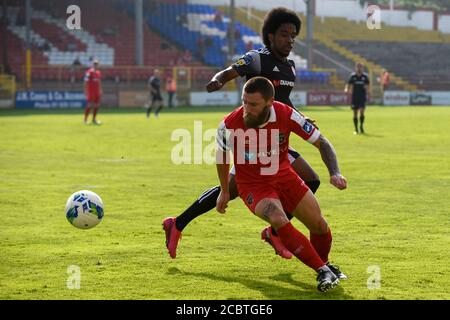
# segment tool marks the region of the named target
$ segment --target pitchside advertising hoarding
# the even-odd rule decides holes
[[[431,91],[427,93],[431,95],[431,101],[432,105],[450,105],[450,91]]]
[[[405,105],[403,106],[410,105],[410,92],[408,91],[385,91],[384,94],[384,105],[400,106]]]
[[[430,105],[437,105],[435,106],[443,105],[450,106],[450,91],[431,91],[419,92],[397,91],[385,91],[384,94],[384,105],[389,106],[400,106],[419,105],[423,106]]]
[[[309,105],[313,106],[346,105],[350,105],[350,98],[346,93],[340,92],[317,92],[293,91],[290,96],[290,101],[296,106],[300,106]],[[226,91],[222,92],[218,91],[218,92],[209,93],[205,92],[191,92],[191,105],[196,106],[217,106],[221,105],[226,106],[234,105],[238,106],[242,104],[237,92],[233,91]]]
[[[237,91],[218,91],[210,93],[204,92],[192,92],[190,96],[191,102],[190,100],[191,105],[196,106],[228,106],[233,105],[238,106],[241,102]]]
[[[303,91],[292,91],[290,95],[290,99],[294,106],[305,106],[307,103],[307,93]]]
[[[60,108],[84,108],[86,105],[86,98],[84,92],[56,91],[17,91],[16,94],[16,108],[21,109],[31,108],[37,109]]]
[[[342,92],[307,92],[307,105],[314,106],[323,106],[350,105],[350,97],[348,93]]]

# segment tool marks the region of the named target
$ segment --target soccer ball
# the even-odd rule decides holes
[[[102,219],[104,215],[102,199],[95,193],[91,191],[86,190],[82,190],[72,194],[68,199],[66,205],[65,211],[67,220],[74,226],[81,229],[89,229],[94,227],[99,224]]]

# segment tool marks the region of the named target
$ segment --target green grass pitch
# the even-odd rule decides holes
[[[321,177],[322,184],[317,194],[322,210],[330,225],[334,236],[331,257],[350,278],[335,289],[325,294],[317,292],[314,272],[295,259],[284,260],[274,254],[273,249],[259,238],[265,223],[252,215],[239,199],[232,202],[225,216],[212,211],[197,219],[186,228],[178,249],[178,257],[173,261],[167,254],[161,222],[164,217],[177,215],[207,188],[218,184],[214,165],[173,165],[170,152],[177,142],[171,141],[171,132],[180,127],[193,132],[194,120],[202,120],[204,129],[215,128],[229,108],[164,110],[159,119],[146,119],[143,110],[118,111],[103,109],[99,114],[102,126],[83,125],[81,111],[0,111],[0,299],[450,299],[449,247],[450,239],[450,107],[369,107],[366,113],[366,135],[353,135],[352,113],[348,108],[314,107],[303,110],[312,118],[316,119],[321,131],[335,146],[343,175],[348,179],[348,190],[340,191],[330,186],[326,169],[316,149],[292,134],[290,143],[302,153]],[[67,196],[80,189],[90,189],[104,198],[105,219],[92,230],[77,230],[66,221],[64,209]],[[68,267],[74,265],[80,267],[80,289],[68,289]],[[379,288],[373,280],[376,274],[373,270],[379,270]],[[295,225],[305,232],[305,228],[296,220]]]

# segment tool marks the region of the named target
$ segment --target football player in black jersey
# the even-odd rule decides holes
[[[345,87],[345,93],[349,92],[351,95],[351,107],[353,111],[353,120],[355,128],[354,134],[364,133],[364,128],[363,128],[365,117],[364,110],[365,112],[366,103],[369,99],[369,83],[370,85],[369,77],[367,73],[363,72],[363,65],[358,62],[355,67],[356,71],[351,74]],[[360,122],[359,131],[358,130],[358,111],[359,113],[359,118]]]
[[[240,76],[249,79],[256,76],[262,76],[271,80],[275,88],[275,100],[279,101],[294,107],[289,97],[295,83],[296,73],[294,61],[288,59],[296,38],[300,32],[301,26],[301,20],[295,12],[285,8],[274,8],[265,17],[262,29],[263,40],[265,47],[261,49],[249,51],[231,66],[217,73],[206,86],[208,92],[218,91],[228,82]],[[166,236],[166,245],[172,258],[176,258],[176,250],[182,231],[190,221],[214,208],[221,189],[217,186],[207,190],[187,209],[180,216],[164,218],[163,225]],[[298,152],[290,147],[289,156],[292,167],[313,192],[317,192],[320,182],[317,174]],[[287,259],[292,258],[292,253],[287,250],[278,237],[275,231],[269,226],[264,229],[261,234],[262,239],[271,244],[277,254]],[[321,234],[311,234],[312,246],[321,246],[325,243],[329,243],[331,248],[331,231],[327,230],[321,230]],[[234,167],[230,173],[230,199],[236,198],[238,193],[234,177]],[[346,278],[339,268],[330,264],[330,268],[341,280]]]

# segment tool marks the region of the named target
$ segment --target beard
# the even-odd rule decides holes
[[[269,106],[266,106],[261,113],[257,116],[253,116],[249,114],[245,114],[244,117],[244,122],[246,127],[249,128],[257,128],[268,120],[269,112],[270,114]]]

